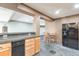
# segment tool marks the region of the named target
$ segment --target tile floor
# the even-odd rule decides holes
[[[42,36],[41,38],[41,48],[40,52],[35,56],[79,56],[79,50],[77,50],[65,47],[58,44],[51,44],[51,45],[44,43],[43,38]],[[50,50],[55,51],[53,53],[49,51],[52,51]]]

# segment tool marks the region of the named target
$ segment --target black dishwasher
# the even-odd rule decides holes
[[[25,54],[25,49],[24,46],[25,48],[24,42],[26,41],[22,40],[19,40],[21,41],[12,42],[12,56],[24,56]]]

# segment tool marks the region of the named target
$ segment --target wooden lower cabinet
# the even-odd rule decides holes
[[[35,52],[34,48],[34,47],[27,50],[26,51],[26,56],[31,56],[35,54]]]
[[[27,56],[31,56],[35,54],[40,51],[40,37],[34,37],[36,38],[26,39],[25,42],[25,55]]]
[[[11,43],[7,43],[5,44],[0,44],[0,56],[11,56]]]
[[[40,37],[36,37],[38,38],[35,38],[35,53],[38,53],[40,50]]]
[[[0,56],[11,56],[11,53],[9,48],[8,50],[7,50],[0,52]]]
[[[36,38],[26,39],[25,42],[25,56],[31,56],[35,54],[40,51],[40,37],[34,37]],[[0,56],[11,56],[11,43],[3,43],[5,44],[0,44]]]
[[[35,51],[35,42],[34,38],[30,39],[25,40],[25,54],[26,56],[30,56],[34,55]]]
[[[27,56],[31,56],[35,54],[40,51],[40,37],[36,37],[34,38],[26,39],[25,42],[25,55]],[[0,44],[0,56],[11,56],[11,43],[3,43],[5,44]]]

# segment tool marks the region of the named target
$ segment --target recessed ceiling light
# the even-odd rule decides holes
[[[60,9],[56,11],[55,14],[59,14],[61,10]]]
[[[75,8],[79,8],[79,4],[75,4],[74,7]]]

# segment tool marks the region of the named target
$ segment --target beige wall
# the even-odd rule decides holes
[[[56,31],[55,26],[56,28],[56,26],[55,22],[46,21],[46,32],[53,33],[57,32]]]
[[[74,17],[65,18],[57,20],[53,22],[46,22],[46,27],[47,27],[46,31],[51,33],[56,32],[57,34],[57,42],[60,44],[62,44],[62,24],[69,23],[74,23],[72,22],[78,23],[79,21],[79,16],[72,16]]]

